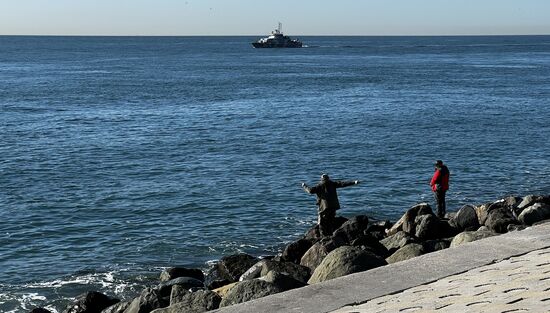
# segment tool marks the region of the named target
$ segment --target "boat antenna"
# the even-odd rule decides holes
[[[278,22],[278,33],[282,33],[282,23],[280,22]]]

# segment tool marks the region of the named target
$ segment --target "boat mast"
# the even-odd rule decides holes
[[[278,22],[278,33],[282,33],[282,23],[280,22]]]

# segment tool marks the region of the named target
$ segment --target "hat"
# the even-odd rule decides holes
[[[439,167],[443,166],[443,161],[441,160],[437,160],[435,164],[433,164],[437,167]]]

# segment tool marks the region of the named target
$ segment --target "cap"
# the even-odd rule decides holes
[[[434,165],[438,167],[443,166],[443,161],[441,160],[437,160],[435,164]]]

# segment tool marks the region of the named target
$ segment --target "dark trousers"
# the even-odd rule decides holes
[[[437,215],[439,218],[443,218],[445,216],[446,208],[445,197],[446,191],[436,191],[435,190],[434,195],[437,205]]]
[[[334,230],[333,227],[334,227],[334,223],[336,212],[331,210],[326,210],[322,212],[319,212],[318,218],[318,222],[320,234],[323,237],[327,236],[331,236]]]

